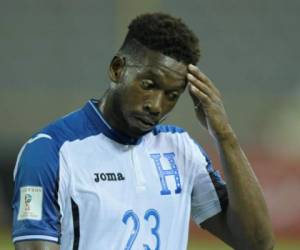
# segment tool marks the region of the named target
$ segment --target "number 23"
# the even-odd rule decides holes
[[[124,215],[122,219],[123,224],[127,224],[128,219],[131,218],[133,222],[133,229],[128,240],[124,250],[130,250],[138,234],[140,227],[140,222],[138,217],[136,213],[131,210],[127,210]],[[160,218],[158,212],[154,209],[148,209],[145,213],[144,218],[147,222],[150,218],[150,217],[154,217],[155,221],[155,226],[151,229],[151,233],[155,236],[156,240],[156,245],[155,250],[159,250],[160,248],[160,239],[158,231],[159,230],[160,222]],[[143,244],[144,248],[144,250],[151,250],[151,249],[148,244]]]

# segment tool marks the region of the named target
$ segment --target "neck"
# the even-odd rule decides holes
[[[120,118],[119,112],[115,110],[114,106],[116,106],[115,103],[114,99],[115,99],[113,94],[111,90],[107,90],[103,96],[100,100],[98,104],[98,107],[105,119],[111,127],[115,129],[120,130],[117,125],[120,121],[119,122]]]

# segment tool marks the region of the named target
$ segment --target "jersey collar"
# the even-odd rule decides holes
[[[118,131],[112,128],[107,122],[104,118],[101,112],[98,108],[98,101],[94,99],[90,99],[83,108],[84,111],[88,117],[95,129],[100,130],[104,135],[117,142],[122,144],[129,145],[136,145],[140,143],[142,139],[142,137],[138,138],[133,138]]]

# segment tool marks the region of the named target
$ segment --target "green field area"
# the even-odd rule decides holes
[[[188,250],[229,250],[232,248],[227,247],[222,243],[218,241],[198,241],[194,240],[189,242],[189,246]],[[275,249],[278,250],[299,250],[300,248],[300,240],[298,241],[288,241],[284,240],[286,241],[279,241]],[[8,233],[2,233],[1,231],[0,236],[0,250],[14,250],[13,246],[10,241],[10,237]]]

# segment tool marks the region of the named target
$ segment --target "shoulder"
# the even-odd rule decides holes
[[[178,147],[178,146],[182,147],[184,146],[187,134],[186,130],[180,127],[174,125],[168,124],[160,124],[155,127],[149,135],[150,140],[154,143],[163,146],[161,145],[166,145]]]
[[[163,145],[170,146],[175,149],[178,149],[180,152],[188,155],[191,154],[196,145],[195,142],[184,128],[175,125],[167,124],[162,124],[164,125],[159,125],[154,128],[151,134],[151,141],[152,141],[156,144],[161,146]]]
[[[154,136],[165,133],[174,134],[181,134],[185,132],[186,132],[186,130],[182,128],[175,125],[167,124],[160,124],[155,127],[152,132]]]
[[[23,160],[29,160],[32,162],[39,159],[49,159],[49,157],[53,156],[57,153],[64,142],[70,140],[75,140],[78,138],[85,136],[86,132],[84,129],[84,116],[81,115],[79,110],[60,118],[46,126],[36,133],[32,135],[30,139],[25,143],[20,151]]]
[[[88,118],[87,117],[82,109],[78,109],[80,110],[75,111],[64,116],[51,123],[40,131],[42,133],[47,134],[52,137],[52,139],[56,142],[59,147],[66,141],[80,140],[100,132],[98,131],[94,131],[91,126],[89,126]]]
[[[188,145],[192,145],[196,146],[197,144],[195,141],[185,129],[181,127],[171,124],[160,124],[155,127],[152,132],[152,136],[157,140],[169,140],[173,141],[177,143],[183,143]]]
[[[32,138],[36,137],[37,135],[42,134],[47,135],[53,141],[51,142],[58,150],[66,141],[71,142],[77,140],[83,140],[88,137],[96,135],[102,133],[102,128],[94,126],[91,122],[85,111],[85,107],[81,108],[68,114],[52,122],[40,130],[38,133],[34,134]]]
[[[57,144],[49,134],[39,133],[35,135],[25,143],[19,152],[14,170],[14,180],[18,182],[21,180],[26,183],[30,183],[32,181],[37,181],[41,178],[44,179],[50,177],[55,179],[55,176],[57,176],[58,168],[59,157],[57,153],[59,149]]]
[[[42,171],[58,171],[59,157],[60,150],[63,144],[68,141],[80,140],[96,133],[89,128],[87,119],[82,110],[78,110],[56,120],[40,130],[40,131],[34,134],[23,146],[19,152],[14,172],[15,177],[19,169],[22,169],[22,172],[28,172],[30,167],[30,172],[35,171],[41,172]]]
[[[169,124],[164,125],[160,124],[161,125],[156,126],[152,132],[153,136],[155,137],[155,141],[157,141],[160,143],[164,143],[166,142],[175,146],[176,147],[180,148],[180,150],[184,152],[188,157],[197,159],[198,160],[210,163],[210,159],[208,155],[205,151],[203,147],[194,139],[192,137],[184,128],[179,127],[175,125]]]

